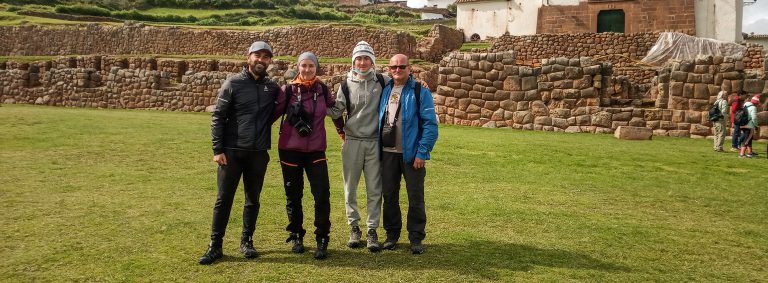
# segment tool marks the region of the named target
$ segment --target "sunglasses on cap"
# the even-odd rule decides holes
[[[407,65],[391,65],[387,67],[391,70],[401,69],[404,70],[409,66]]]

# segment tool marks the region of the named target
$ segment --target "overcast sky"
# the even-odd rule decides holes
[[[743,22],[742,30],[747,33],[754,32],[757,34],[768,34],[768,0],[758,0],[755,4],[744,7]],[[407,0],[408,6],[413,7],[422,7],[426,5],[426,0]],[[754,0],[746,0],[750,2]]]
[[[755,4],[744,7],[743,21],[743,25],[742,30],[747,33],[753,32],[757,34],[768,34],[768,0],[758,0]]]

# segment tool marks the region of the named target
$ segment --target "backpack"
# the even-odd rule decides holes
[[[734,122],[735,126],[744,126],[749,123],[750,118],[749,115],[747,107],[741,106],[743,107],[738,108],[734,116]]]
[[[341,84],[341,89],[345,99],[346,103],[346,116],[345,120],[347,121],[349,120],[349,116],[351,112],[350,97],[350,91],[346,79],[344,79]],[[379,73],[376,73],[376,77],[380,85],[382,91],[384,90],[385,84],[383,76]]]
[[[724,118],[724,117],[718,106],[718,104],[719,100],[718,99],[709,109],[709,116],[708,120],[711,121],[718,121]]]

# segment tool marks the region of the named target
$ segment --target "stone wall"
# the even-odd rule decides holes
[[[262,31],[218,30],[206,30],[177,27],[155,27],[138,24],[118,26],[91,24],[69,26],[47,26],[29,25],[0,27],[0,38],[13,38],[14,40],[0,46],[0,55],[64,55],[77,54],[82,55],[105,54],[146,54],[185,55],[194,54],[213,55],[244,56],[248,47],[254,40],[265,40],[271,44],[276,56],[287,55],[296,56],[305,51],[314,51],[318,56],[331,57],[349,57],[356,43],[361,40],[369,42],[374,48],[379,58],[386,58],[399,53],[437,62],[442,54],[449,50],[458,49],[463,41],[463,36],[454,36],[460,32],[445,26],[439,25],[433,28],[429,36],[418,41],[414,36],[404,32],[348,26],[335,26],[331,25],[315,26],[283,27]]]
[[[625,33],[677,31],[691,35],[695,35],[695,16],[694,1],[644,0],[634,1],[580,1],[579,5],[569,6],[560,5],[542,6],[539,10],[539,19],[536,32],[540,34],[549,33],[574,33],[597,32],[598,12],[605,10],[613,10],[622,9],[625,15]]]
[[[652,73],[646,69],[646,78],[631,78],[615,70],[610,62],[597,62],[587,57],[546,59],[537,67],[518,64],[515,52],[480,53],[452,52],[443,58],[439,65],[425,69],[414,65],[416,76],[425,81],[435,90],[434,98],[440,122],[450,124],[552,131],[611,133],[623,125],[649,127],[655,134],[683,137],[703,137],[711,134],[711,124],[707,119],[707,109],[720,90],[768,94],[768,70],[746,73],[743,61],[727,57],[704,57],[688,62],[673,62],[646,81]],[[201,111],[210,110],[222,82],[230,75],[240,70],[244,62],[227,60],[191,60],[106,56],[80,56],[30,63],[8,62],[0,63],[0,102],[76,107],[147,109],[183,111]],[[349,70],[351,64],[321,64],[321,77],[332,89],[336,89]],[[295,62],[276,61],[268,70],[272,77],[283,83],[294,76],[286,70],[295,69]],[[760,139],[768,139],[768,98],[759,107]]]
[[[437,90],[435,96],[436,109],[441,123],[491,127],[509,127],[520,129],[575,132],[611,133],[621,126],[647,127],[654,130],[654,134],[684,137],[703,137],[711,135],[711,123],[707,119],[707,109],[721,89],[729,91],[741,90],[768,93],[765,76],[750,75],[743,72],[743,62],[730,58],[705,57],[694,62],[680,62],[661,72],[659,76],[651,79],[655,91],[653,97],[631,97],[637,92],[629,92],[625,90],[632,87],[631,83],[613,76],[612,66],[607,63],[595,63],[589,58],[570,59],[560,58],[543,60],[541,67],[517,66],[515,54],[511,52],[473,54],[454,52],[444,58],[440,64]],[[759,122],[762,126],[759,138],[768,140],[768,100],[760,105]]]
[[[745,68],[750,69],[761,69],[766,65],[765,60],[766,62],[766,51],[762,45],[749,43],[751,44],[747,44],[747,53],[744,57],[743,60],[745,64]]]
[[[54,60],[25,63],[11,61],[0,63],[0,102],[72,107],[114,108],[168,110],[173,111],[204,111],[213,105],[221,83],[229,76],[242,70],[245,61],[203,59],[187,60],[156,58],[101,56],[60,57]],[[345,78],[352,64],[321,64],[320,77],[331,89],[337,90],[341,81]],[[282,85],[295,76],[296,63],[277,60],[267,69],[272,78]],[[413,66],[414,75],[425,81],[431,86],[436,87],[436,68],[434,73],[417,66]],[[384,63],[377,68],[383,72]]]
[[[566,57],[570,58],[581,57],[592,57],[598,60],[611,62],[618,67],[634,65],[634,61],[642,59],[656,42],[659,37],[659,33],[636,33],[630,34],[608,33],[574,33],[570,34],[543,34],[520,36],[503,35],[493,42],[489,50],[491,52],[515,51],[519,64],[538,65],[543,58],[549,58]]]

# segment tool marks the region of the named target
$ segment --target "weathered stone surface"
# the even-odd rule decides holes
[[[765,87],[766,86],[766,82],[765,80],[755,79],[747,79],[745,80],[744,81],[743,89],[745,92],[752,93],[761,93]]]
[[[624,126],[620,126],[615,130],[614,136],[619,139],[630,140],[652,140],[653,132],[650,128],[642,127]]]
[[[579,133],[581,132],[581,128],[578,126],[570,126],[565,129],[566,134],[567,133]]]

